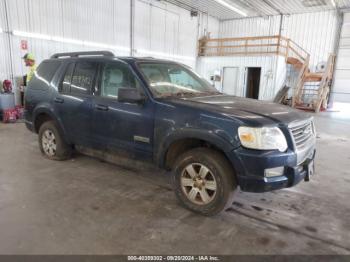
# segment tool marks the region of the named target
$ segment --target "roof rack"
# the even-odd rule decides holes
[[[112,52],[108,51],[87,51],[85,52],[73,52],[61,53],[57,53],[51,56],[52,59],[55,59],[65,57],[73,57],[90,56],[104,56],[113,57],[115,56]]]

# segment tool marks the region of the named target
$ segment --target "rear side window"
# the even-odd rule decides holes
[[[57,70],[61,64],[61,61],[45,61],[41,63],[37,69],[37,78],[42,79],[40,80],[45,80],[45,82],[50,83]]]
[[[90,94],[95,81],[95,77],[97,69],[97,63],[93,62],[78,62],[75,67],[73,75],[71,80],[70,91],[71,94]]]
[[[65,93],[69,93],[70,92],[70,88],[72,76],[74,68],[75,63],[69,63],[67,67],[66,68],[65,74],[61,83],[59,87],[59,92]]]

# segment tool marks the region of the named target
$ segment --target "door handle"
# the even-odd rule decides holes
[[[104,105],[97,105],[94,107],[98,110],[103,111],[108,111],[109,109],[109,107]]]
[[[56,103],[60,103],[60,104],[64,103],[64,99],[57,97],[54,99],[55,104]]]

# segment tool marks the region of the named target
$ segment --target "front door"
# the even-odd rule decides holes
[[[144,90],[139,81],[135,76],[132,71],[126,63],[119,61],[113,61],[105,64],[101,67],[99,85],[99,90],[94,100],[93,108],[94,112],[93,117],[93,134],[98,145],[110,149],[120,151],[127,154],[129,156],[138,158],[142,157],[152,158],[153,144],[154,118],[154,107],[152,102],[148,100],[141,104],[124,103],[118,101],[118,88],[138,88],[142,93]]]

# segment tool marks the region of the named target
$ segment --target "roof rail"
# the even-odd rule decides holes
[[[85,51],[83,52],[73,52],[61,53],[57,53],[51,56],[52,59],[55,59],[65,57],[73,57],[90,56],[104,56],[113,57],[115,56],[112,52],[108,51]]]

